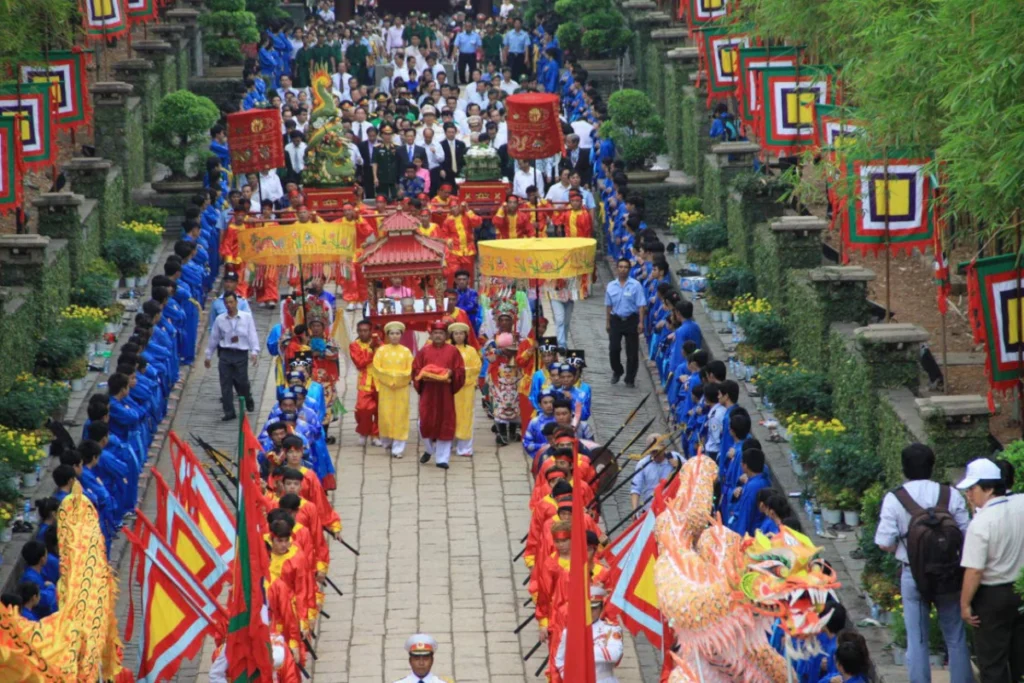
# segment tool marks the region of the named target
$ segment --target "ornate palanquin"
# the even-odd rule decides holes
[[[383,218],[380,227],[381,239],[365,248],[357,263],[368,283],[369,318],[377,329],[392,321],[401,321],[410,330],[427,331],[431,322],[441,315],[445,284],[445,241],[418,234],[420,225],[415,217],[399,209]],[[422,283],[422,312],[403,312],[399,309],[400,303],[385,299],[384,294],[389,278],[400,277],[407,282]],[[389,307],[382,312],[378,305],[383,299]],[[436,302],[434,310],[426,310],[432,302]]]

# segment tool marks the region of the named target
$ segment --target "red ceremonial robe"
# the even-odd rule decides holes
[[[415,388],[419,395],[419,420],[421,436],[426,439],[445,441],[454,440],[456,425],[456,412],[454,396],[463,386],[466,379],[464,362],[460,352],[454,346],[446,343],[439,347],[431,343],[418,351],[413,361],[412,374]],[[450,379],[445,383],[428,379],[417,379],[423,370],[429,366],[448,369]]]

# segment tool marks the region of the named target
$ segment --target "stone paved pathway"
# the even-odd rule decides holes
[[[472,459],[455,457],[447,474],[433,466],[417,463],[422,449],[416,436],[416,404],[413,396],[411,433],[405,459],[393,460],[379,448],[358,446],[350,413],[331,429],[341,438],[333,450],[338,473],[338,487],[332,499],[342,518],[344,538],[362,553],[358,558],[333,541],[330,577],[345,594],[327,593],[324,608],[331,618],[321,620],[316,649],[320,659],[310,668],[313,680],[334,683],[389,683],[409,673],[403,645],[409,635],[420,630],[433,634],[441,644],[434,671],[462,683],[507,683],[531,681],[544,656],[542,652],[524,663],[522,658],[536,642],[536,628],[528,627],[517,637],[513,628],[528,616],[525,566],[512,562],[529,522],[527,506],[531,486],[520,444],[497,449],[488,421],[479,406],[475,428],[476,454]],[[591,299],[576,305],[573,342],[586,349],[591,365],[586,374],[595,389],[593,422],[599,437],[610,435],[650,387],[647,373],[641,368],[636,391],[612,391],[608,385],[603,332],[603,287]],[[208,371],[199,363],[189,379],[172,426],[182,437],[194,432],[230,454],[235,451],[236,430],[221,423],[216,366]],[[617,674],[621,683],[656,682],[659,662],[647,642],[634,643],[627,633],[626,654]],[[265,353],[254,375],[254,393],[261,404],[252,423],[259,425],[274,401],[271,360]],[[176,681],[206,681],[212,647],[209,641],[200,656],[182,666]],[[355,371],[346,364],[347,372],[338,390],[346,409],[355,410]],[[629,508],[626,488],[605,510],[607,525],[614,525]],[[655,412],[654,396],[618,441],[620,448]],[[254,312],[261,338],[276,320],[277,313],[259,309]],[[157,469],[170,478],[170,459],[164,448]],[[155,514],[152,492],[140,506],[148,514]],[[128,591],[123,590],[120,608],[122,623],[128,609]],[[138,645],[128,644],[126,658],[134,664]],[[354,327],[354,314],[345,314],[349,330]],[[127,576],[126,562],[121,563],[122,576]]]

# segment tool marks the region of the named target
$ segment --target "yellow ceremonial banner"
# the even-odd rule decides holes
[[[355,252],[355,233],[354,224],[346,226],[340,223],[295,223],[264,227],[244,228],[239,235],[239,255],[242,261],[256,265],[283,266],[297,264],[300,258],[303,264],[334,262],[353,259]]]
[[[517,279],[563,279],[592,274],[595,263],[596,240],[591,238],[562,237],[558,238],[535,238],[481,241],[478,245],[481,275]]]

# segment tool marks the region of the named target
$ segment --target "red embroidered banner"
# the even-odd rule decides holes
[[[561,123],[559,117],[559,97],[555,94],[539,94],[533,93],[511,95],[506,100],[508,135],[508,143],[507,150],[510,157],[518,159],[540,159],[563,153],[563,140]]]
[[[236,174],[261,171],[283,167],[285,163],[283,146],[282,121],[280,111],[276,109],[256,109],[227,115],[227,130],[232,167],[232,171]]]

